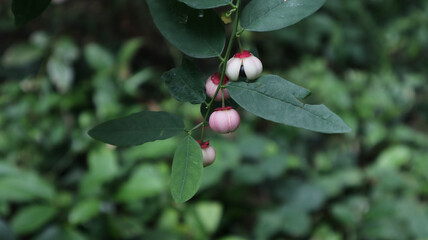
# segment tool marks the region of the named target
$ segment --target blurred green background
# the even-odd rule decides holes
[[[146,109],[171,111],[185,118],[188,128],[202,119],[197,106],[179,103],[171,97],[159,76],[180,62],[181,56],[156,30],[144,1],[120,0],[101,1],[69,0],[55,0],[42,16],[21,29],[15,29],[9,1],[2,0],[0,7],[0,239],[70,240],[85,239],[211,239],[232,240],[255,239],[297,239],[330,240],[351,239],[428,240],[428,90],[427,86],[428,62],[428,1],[363,0],[357,1],[328,0],[325,6],[314,15],[291,27],[271,33],[244,33],[243,40],[247,48],[257,48],[267,73],[275,73],[312,91],[310,103],[323,103],[340,116],[353,128],[352,133],[343,135],[324,135],[268,122],[242,110],[243,121],[236,134],[225,136],[209,133],[212,144],[217,150],[216,164],[205,169],[201,188],[198,194],[186,204],[174,204],[169,193],[169,175],[173,153],[180,137],[132,148],[113,148],[89,138],[86,131],[98,123]],[[218,61],[210,60],[195,61],[208,76],[217,68]]]

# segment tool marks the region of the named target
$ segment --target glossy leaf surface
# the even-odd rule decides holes
[[[100,211],[101,202],[97,199],[90,199],[88,200],[82,201],[73,208],[70,212],[68,217],[68,221],[72,224],[80,224],[85,223],[96,216]]]
[[[12,11],[15,17],[15,22],[16,26],[22,26],[42,14],[44,10],[48,7],[51,1],[49,0],[13,0],[12,5]]]
[[[241,16],[241,24],[244,29],[251,31],[255,31],[259,32],[270,31],[281,29],[296,23],[317,11],[324,4],[326,0],[252,0],[244,9]]]
[[[180,50],[184,53],[192,57],[199,58],[204,58],[215,57],[222,53],[226,41],[225,31],[222,22],[215,12],[211,10],[198,10],[191,8],[186,5],[175,0],[147,0],[148,5],[152,16],[157,27],[164,37]]]
[[[173,114],[166,112],[143,111],[139,113],[133,114],[122,118],[111,120],[101,124],[90,130],[88,134],[92,137],[103,142],[118,146],[124,146],[139,145],[148,142],[170,138],[182,132],[184,128],[184,124],[180,118]]]
[[[240,106],[258,116],[268,120],[292,126],[306,129],[318,132],[329,133],[343,133],[351,130],[340,118],[323,105],[313,105],[305,104],[300,101],[311,93],[306,89],[300,87],[277,76],[271,75],[266,75],[251,83],[239,82],[233,82],[229,83],[228,90],[231,96]]]
[[[227,5],[232,1],[228,0],[179,0],[179,1],[184,3],[193,8],[200,9],[205,9],[214,8]]]
[[[203,168],[203,163],[202,152],[200,146],[191,136],[187,136],[180,144],[177,149],[174,156],[172,168],[171,179],[171,190],[172,196],[175,201],[180,203],[188,200],[195,195],[199,187],[201,180]]]
[[[57,211],[54,207],[46,205],[33,205],[28,207],[22,208],[15,216],[12,220],[11,226],[14,231],[21,234],[28,233],[32,232],[40,228],[53,218],[56,215]]]
[[[163,78],[167,86],[169,91],[173,97],[182,102],[189,102],[193,104],[198,104],[204,101],[206,96],[205,88],[204,83],[204,76],[196,67],[193,63],[185,58],[183,58],[182,65],[167,72],[163,74],[162,78]]]

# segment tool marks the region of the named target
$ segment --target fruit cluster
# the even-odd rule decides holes
[[[238,53],[237,53],[227,62],[225,75],[222,83],[221,84],[220,74],[216,73],[208,78],[205,85],[207,96],[214,98],[215,101],[222,101],[223,108],[216,108],[209,118],[209,126],[213,131],[224,134],[234,132],[239,127],[240,121],[240,117],[238,112],[230,106],[224,106],[224,100],[231,98],[227,90],[227,85],[229,81],[237,81],[240,76],[249,80],[254,80],[258,78],[262,72],[263,68],[261,61],[256,57],[252,55],[249,51],[243,51]],[[215,149],[211,146],[209,146],[209,141],[204,142],[198,141],[201,147],[203,154],[203,159],[204,167],[211,165],[214,161],[216,156]],[[220,87],[219,91],[216,90]]]

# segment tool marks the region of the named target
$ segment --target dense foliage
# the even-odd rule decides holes
[[[245,118],[238,132],[227,137],[212,135],[211,142],[218,154],[215,164],[204,170],[200,192],[186,204],[174,204],[169,192],[171,164],[174,152],[183,136],[130,148],[114,147],[92,140],[86,133],[96,124],[144,110],[162,110],[174,113],[184,119],[187,127],[201,121],[200,106],[181,103],[171,97],[160,75],[181,62],[182,55],[166,42],[155,28],[145,1],[118,0],[107,3],[103,1],[53,1],[43,16],[16,30],[9,6],[0,5],[0,127],[0,239],[294,239],[428,239],[428,157],[426,64],[428,60],[428,3],[424,1],[401,2],[364,0],[360,1],[328,0],[322,9],[311,17],[283,30],[267,33],[243,33],[248,49],[257,49],[270,72],[311,90],[313,103],[323,102],[349,124],[354,131],[344,135],[326,135],[268,122],[240,109]],[[198,67],[209,74],[218,67],[208,59],[198,63]]]

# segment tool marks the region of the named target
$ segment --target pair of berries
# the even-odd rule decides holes
[[[250,80],[253,80],[259,77],[263,69],[261,61],[256,57],[252,55],[249,51],[244,51],[234,55],[227,63],[226,68],[226,75],[223,80],[223,85],[226,85],[230,81],[237,81],[240,76],[245,77]],[[210,128],[214,131],[220,133],[229,133],[234,131],[239,127],[240,121],[240,117],[237,111],[231,107],[222,107],[214,110],[209,119]],[[230,96],[226,88],[221,88],[216,96],[214,97],[221,80],[218,72],[208,78],[206,82],[206,91],[207,95],[217,101],[222,101],[222,98],[229,100]],[[199,141],[203,154],[204,167],[211,165],[215,159],[215,149],[211,146],[209,146],[209,141],[200,143],[202,142]]]
[[[237,53],[227,62],[226,69],[226,75],[223,81],[223,85],[226,85],[229,81],[237,81],[240,76],[245,77],[249,80],[254,80],[259,77],[263,69],[262,63],[258,58],[254,56],[248,51],[242,51],[244,52]],[[214,98],[215,93],[220,83],[220,77],[218,72],[208,78],[206,82],[206,92],[209,97]],[[222,93],[225,99],[231,98],[226,88],[222,88],[219,92],[215,97],[216,102],[222,100]]]

